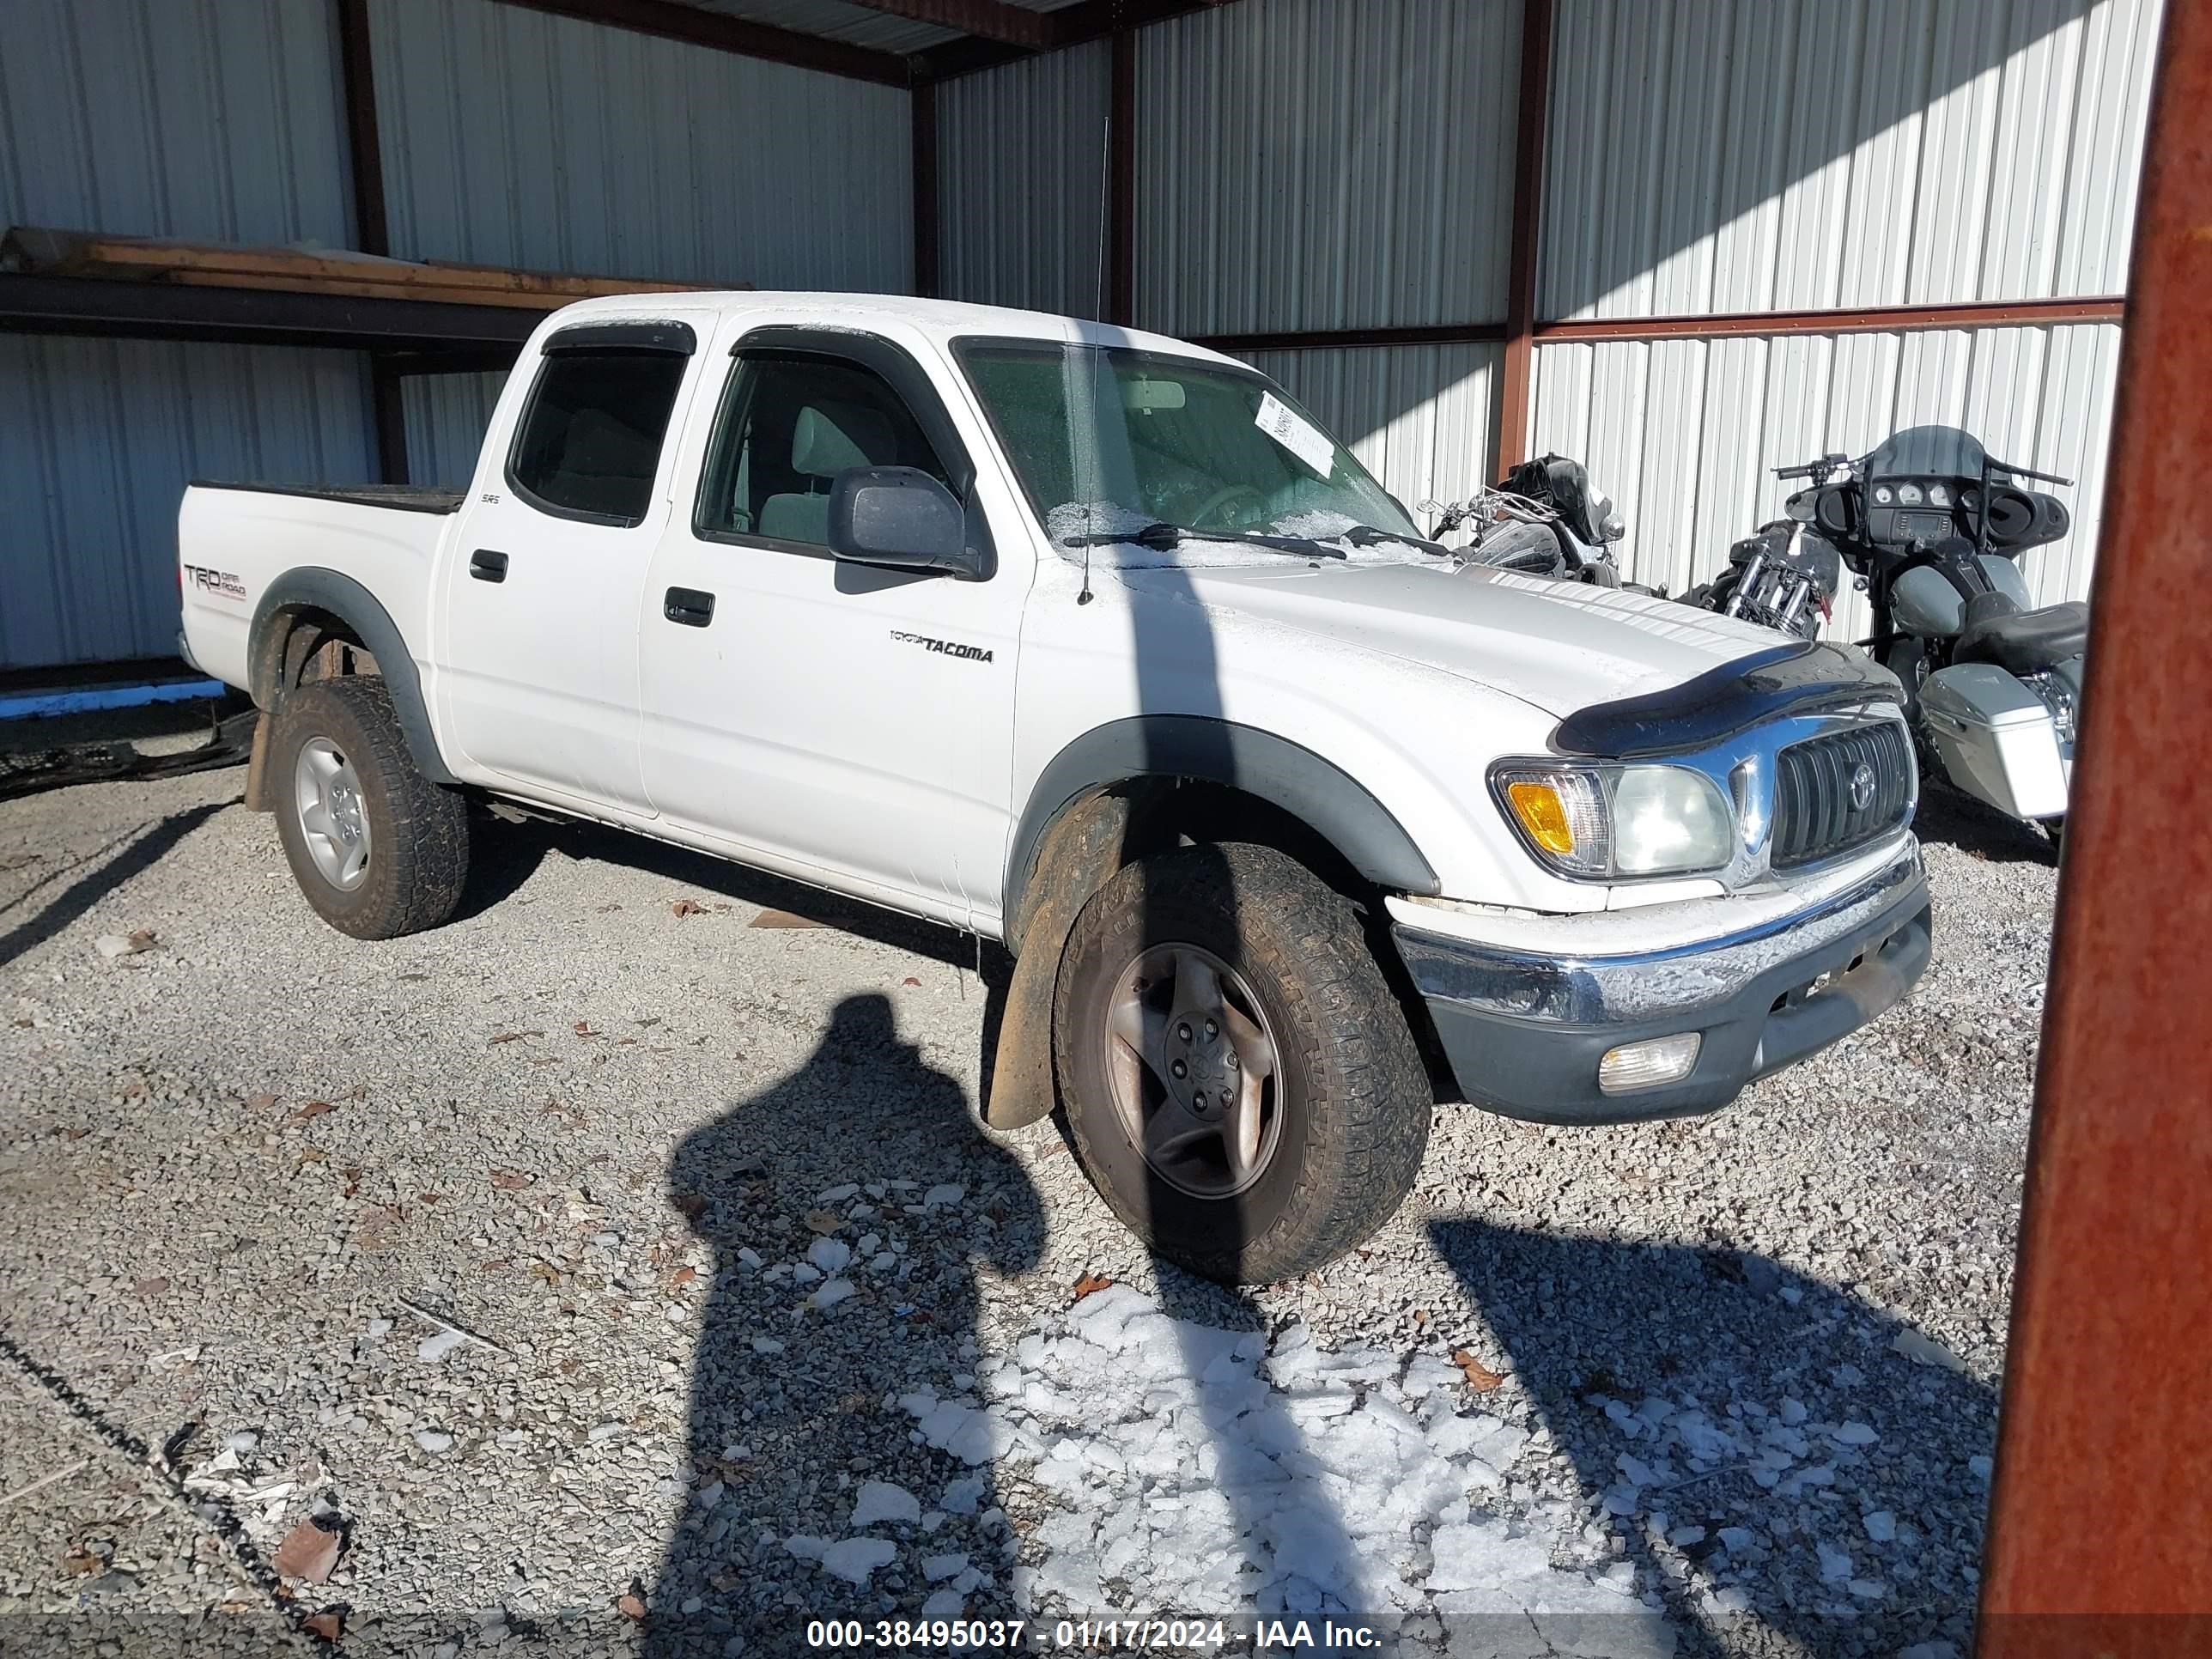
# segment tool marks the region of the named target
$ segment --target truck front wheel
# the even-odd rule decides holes
[[[291,871],[312,908],[337,930],[359,939],[387,939],[437,926],[451,917],[459,901],[469,863],[470,836],[466,804],[459,793],[426,780],[413,763],[383,679],[364,676],[312,682],[287,695],[274,718],[268,757],[280,836]]]
[[[1086,904],[1069,933],[1055,994],[1054,1048],[1062,1096],[1083,1164],[1109,1207],[1161,1257],[1222,1283],[1270,1283],[1315,1270],[1361,1243],[1389,1218],[1413,1185],[1427,1139],[1432,1103],[1427,1076],[1399,1003],[1372,957],[1353,907],[1293,860],[1268,848],[1235,844],[1185,848],[1127,866]]]

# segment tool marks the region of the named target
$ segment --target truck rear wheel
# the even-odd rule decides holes
[[[285,696],[274,720],[269,759],[280,835],[288,862],[310,906],[333,927],[358,939],[389,939],[439,926],[456,909],[468,869],[470,843],[467,809],[461,794],[425,780],[409,754],[387,689],[380,678],[360,677],[312,682]]]
[[[1182,849],[1126,866],[1087,903],[1070,933],[1057,986],[1054,1026],[1055,1060],[1078,1149],[1092,1181],[1114,1212],[1160,1256],[1221,1283],[1270,1283],[1314,1270],[1362,1243],[1393,1213],[1413,1185],[1427,1139],[1432,1104],[1427,1075],[1400,1006],[1368,949],[1352,906],[1291,859],[1268,848],[1234,844]]]

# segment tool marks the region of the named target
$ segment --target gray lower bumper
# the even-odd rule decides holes
[[[1930,906],[1916,846],[1882,872],[1809,912],[1740,934],[1663,951],[1608,956],[1544,957],[1395,927],[1395,940],[1467,1100],[1510,1115],[1547,1122],[1595,1123],[1692,1114],[1726,1105],[1750,1081],[1813,1054],[1868,1022],[1903,998],[1925,967],[1930,950]],[[1693,1030],[1703,1035],[1695,1069],[1681,1082],[1632,1093],[1608,1096],[1597,1086],[1597,1064],[1606,1051],[1626,1042]]]

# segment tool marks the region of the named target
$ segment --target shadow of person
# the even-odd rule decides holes
[[[933,1593],[959,1596],[970,1617],[1006,1603],[1012,1547],[988,1460],[973,1467],[923,1443],[901,1397],[971,1395],[979,1350],[977,1263],[1009,1274],[1033,1267],[1042,1246],[1042,1206],[1018,1160],[973,1132],[964,1091],[897,1035],[890,999],[869,993],[838,1003],[816,1049],[799,1070],[684,1139],[670,1166],[671,1198],[710,1252],[713,1279],[692,1370],[683,1511],[648,1595],[645,1651],[656,1656],[702,1654],[798,1650],[811,1618],[917,1616]]]
[[[1513,1374],[1611,1536],[1594,1547],[1634,1564],[1640,1589],[1658,1595],[1691,1653],[1722,1653],[1723,1630],[1753,1623],[1814,1654],[1888,1654],[1935,1642],[1968,1650],[1987,1488],[1971,1461],[1993,1452],[1997,1396],[1938,1347],[1847,1291],[1793,1273],[1761,1257],[1728,1251],[1511,1230],[1471,1218],[1432,1222],[1431,1237],[1509,1353]]]

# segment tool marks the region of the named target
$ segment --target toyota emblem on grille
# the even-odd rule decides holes
[[[1849,797],[1851,807],[1856,811],[1865,811],[1875,797],[1876,781],[1875,771],[1869,764],[1862,762],[1855,767],[1850,777]]]

